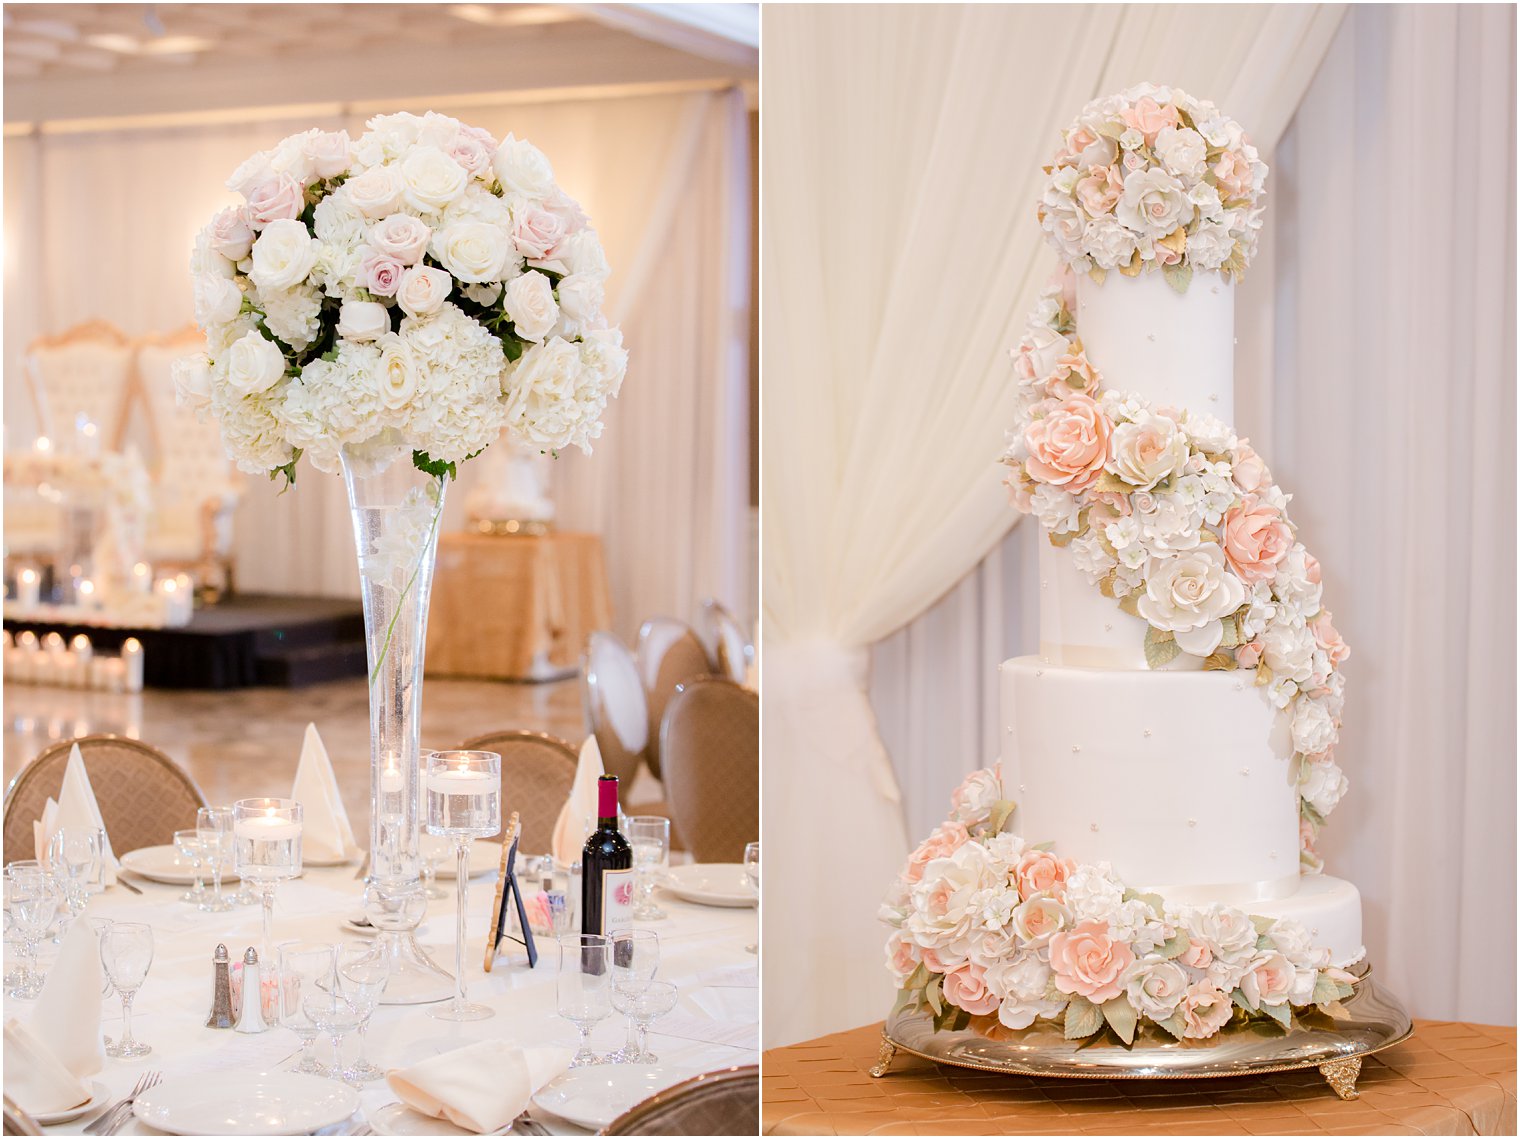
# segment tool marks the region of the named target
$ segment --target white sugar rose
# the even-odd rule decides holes
[[[371,166],[371,168],[345,182],[342,189],[344,194],[352,205],[367,218],[376,219],[392,214],[400,205],[404,195],[405,187],[400,169],[396,165]]]
[[[1137,235],[1111,219],[1106,217],[1089,223],[1083,233],[1082,246],[1100,268],[1110,269],[1128,265],[1138,246]]]
[[[1329,948],[1315,946],[1307,928],[1300,923],[1289,919],[1277,919],[1267,932],[1277,950],[1283,953],[1296,968],[1320,969],[1328,966],[1330,958]]]
[[[247,333],[229,348],[222,361],[225,383],[237,394],[245,396],[264,392],[283,379],[286,368],[286,361],[280,349],[256,330]]]
[[[1140,1014],[1158,1022],[1169,1019],[1185,996],[1189,983],[1188,974],[1174,962],[1154,957],[1139,961],[1132,969],[1126,981],[1126,991],[1130,1002]]]
[[[519,140],[510,133],[497,150],[492,162],[493,168],[504,190],[510,194],[518,194],[533,200],[543,200],[552,193],[554,186],[552,166],[540,150],[525,140]]]
[[[1173,174],[1190,181],[1201,178],[1204,172],[1207,154],[1207,144],[1198,132],[1190,128],[1169,126],[1161,129],[1157,134],[1154,150],[1164,166]]]
[[[1327,759],[1314,762],[1305,762],[1301,765],[1298,781],[1298,790],[1301,798],[1322,816],[1328,815],[1346,793],[1348,782],[1343,772],[1332,760]]]
[[[1300,684],[1309,680],[1313,672],[1313,663],[1316,644],[1312,632],[1306,626],[1282,620],[1272,622],[1261,637],[1263,648],[1262,659],[1275,678],[1291,680]]]
[[[924,869],[923,877],[912,893],[913,910],[904,926],[919,944],[927,948],[948,949],[965,940],[972,931],[979,893],[994,884],[990,872],[991,863],[980,844],[967,842],[960,847],[950,857],[932,860]]]
[[[376,250],[404,265],[414,265],[422,259],[433,231],[418,218],[407,214],[394,214],[370,226],[368,237],[369,244]]]
[[[1139,234],[1154,238],[1163,238],[1179,226],[1185,226],[1193,217],[1194,207],[1188,199],[1180,181],[1161,169],[1148,169],[1131,174],[1126,180],[1115,215],[1126,227]]]
[[[1336,742],[1338,730],[1334,719],[1322,701],[1305,696],[1296,701],[1291,723],[1293,745],[1296,751],[1306,754],[1318,754],[1329,750]]]
[[[453,159],[435,147],[417,146],[400,163],[404,199],[415,209],[425,212],[441,210],[463,193],[469,180],[469,173]]]
[[[1045,999],[1052,972],[1049,964],[1035,952],[1024,952],[1007,959],[995,961],[985,967],[984,982],[992,994],[1000,999],[998,1018],[1005,1027],[1016,1029],[1027,1028],[1038,1016],[1051,1017],[1060,1012],[1066,1002]]]
[[[209,407],[211,400],[212,376],[209,358],[202,351],[191,355],[175,359],[171,365],[171,374],[175,385],[177,402],[180,406],[199,411]]]
[[[1140,411],[1132,422],[1120,423],[1113,429],[1111,446],[1112,456],[1106,468],[1129,484],[1143,490],[1149,490],[1168,477],[1182,472],[1190,455],[1186,438],[1173,419],[1148,411]]]
[[[1190,262],[1199,268],[1209,270],[1216,269],[1225,263],[1233,253],[1236,241],[1226,226],[1213,222],[1203,222],[1188,238],[1187,251]]]
[[[1065,886],[1064,901],[1074,923],[1092,919],[1110,921],[1123,905],[1123,889],[1111,876],[1111,868],[1108,863],[1100,863],[1095,866],[1083,865],[1068,876]]]
[[[1240,987],[1247,1000],[1258,1007],[1282,1005],[1288,1001],[1295,986],[1296,970],[1282,953],[1269,951],[1258,954],[1240,980]]]
[[[1086,252],[1082,243],[1087,222],[1072,199],[1063,197],[1053,202],[1047,194],[1042,221],[1042,226],[1055,242],[1059,251],[1070,259],[1081,256]]]
[[[361,341],[375,340],[390,331],[391,326],[389,310],[380,303],[347,300],[341,303],[337,328],[338,335],[350,340]]]
[[[1172,632],[1181,650],[1195,656],[1207,657],[1217,649],[1223,637],[1221,619],[1234,613],[1246,599],[1244,585],[1228,570],[1223,552],[1216,543],[1202,543],[1198,548],[1162,559],[1152,559],[1145,587],[1137,602],[1140,614],[1155,628]]]
[[[301,221],[287,219],[274,221],[265,227],[251,250],[252,265],[249,276],[260,289],[281,290],[291,288],[303,281],[314,266],[318,252],[316,244]]]
[[[952,819],[969,824],[987,819],[996,804],[1003,796],[1000,773],[995,767],[975,770],[965,778],[952,794]]]
[[[1217,455],[1233,451],[1238,443],[1238,439],[1229,426],[1217,418],[1208,414],[1188,412],[1184,426],[1188,437],[1203,451]]]
[[[499,227],[484,222],[453,222],[433,235],[431,247],[440,262],[460,283],[477,284],[501,280],[514,249],[510,236]]]
[[[452,290],[452,280],[448,272],[429,266],[415,266],[402,273],[396,292],[396,299],[406,313],[414,317],[428,315],[439,311]]]
[[[225,277],[210,274],[197,276],[192,285],[196,322],[202,326],[225,323],[234,319],[241,309],[243,294],[234,281]]]
[[[1070,928],[1073,923],[1069,911],[1051,896],[1037,895],[1020,904],[1013,910],[1008,924],[1022,942],[1036,948],[1046,946],[1054,934]]]
[[[381,400],[387,410],[396,411],[406,408],[411,402],[417,391],[418,381],[417,369],[409,346],[400,336],[388,332],[379,342],[380,354],[378,384]]]
[[[559,314],[549,277],[539,272],[531,271],[514,278],[507,286],[503,304],[518,336],[529,341],[540,341],[553,330]]]
[[[1258,936],[1250,917],[1242,911],[1216,904],[1205,908],[1195,908],[1184,911],[1182,917],[1190,938],[1206,946],[1213,957],[1229,960],[1247,960],[1254,951]]]

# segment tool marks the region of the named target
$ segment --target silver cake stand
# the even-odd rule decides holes
[[[1286,1032],[1274,1022],[1232,1021],[1208,1040],[1178,1041],[1155,1025],[1145,1024],[1128,1048],[1106,1030],[1086,1040],[1066,1041],[1059,1021],[1038,1020],[1026,1030],[1008,1030],[990,1018],[978,1018],[959,1031],[934,1031],[931,1013],[921,1008],[896,1014],[885,1024],[879,1061],[869,1072],[875,1078],[886,1076],[898,1051],[950,1066],[1038,1077],[1101,1079],[1191,1079],[1248,1076],[1316,1067],[1340,1099],[1356,1099],[1355,1085],[1365,1057],[1404,1041],[1413,1033],[1410,1017],[1396,998],[1375,986],[1370,965],[1359,966],[1354,994],[1340,1002],[1342,1014],[1334,1017],[1312,1010],[1294,1018],[1294,1027]]]

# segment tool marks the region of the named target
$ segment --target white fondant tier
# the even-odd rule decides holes
[[[1038,565],[1040,581],[1040,656],[1050,664],[1119,670],[1147,670],[1144,645],[1148,625],[1143,619],[1124,612],[1115,599],[1107,597],[1077,569],[1069,547],[1055,547],[1042,532],[1039,541]],[[1173,671],[1197,671],[1203,668],[1203,659],[1183,652],[1163,668]]]
[[[1159,272],[1145,272],[1132,278],[1111,271],[1100,286],[1086,274],[1077,275],[1077,334],[1106,388],[1142,397],[1154,404],[1211,415],[1233,425],[1234,285],[1213,271],[1197,273],[1185,295],[1176,292]]]
[[[1360,895],[1355,885],[1341,879],[1321,874],[1301,876],[1297,890],[1288,897],[1255,903],[1246,908],[1251,914],[1265,917],[1290,919],[1301,923],[1309,932],[1313,944],[1330,949],[1332,965],[1346,967],[1359,961],[1365,954],[1362,938],[1362,917]]]

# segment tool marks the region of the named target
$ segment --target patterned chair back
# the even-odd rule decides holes
[[[618,776],[624,788],[630,785],[647,751],[649,740],[647,703],[634,657],[618,638],[608,632],[594,632],[589,637],[582,674],[583,694],[589,732],[596,736],[605,772]]]
[[[142,847],[172,844],[174,830],[194,827],[197,810],[208,803],[195,782],[164,753],[140,741],[113,735],[94,735],[52,744],[18,772],[7,792],[4,803],[3,841],[8,858],[31,858],[34,847],[33,823],[41,817],[47,797],[58,798],[72,745],[78,744],[113,851],[117,856]]]
[[[713,663],[715,673],[742,684],[747,680],[749,667],[754,663],[754,648],[740,623],[726,607],[714,599],[708,599],[703,602],[698,624],[698,633]]]
[[[661,727],[665,711],[678,686],[686,682],[712,673],[712,665],[697,635],[684,623],[668,618],[653,618],[644,622],[639,633],[637,655],[639,673],[646,695],[649,723],[647,756],[653,773],[662,779]]]
[[[668,707],[662,729],[666,793],[673,821],[696,862],[741,862],[745,845],[759,837],[759,711],[757,694],[724,679],[707,676],[682,685]]]
[[[577,754],[570,744],[552,735],[525,730],[503,730],[478,736],[459,745],[460,750],[478,750],[498,753],[501,757],[503,815],[518,811],[520,818],[521,836],[518,850],[525,854],[538,854],[550,851],[554,825],[571,792],[577,765]]]
[[[133,376],[134,353],[129,339],[118,329],[104,321],[90,321],[56,336],[37,339],[27,349],[27,374],[33,385],[41,432],[51,438],[56,449],[66,452],[74,447],[77,417],[83,415],[96,426],[100,450],[118,450],[125,431],[128,390]]]
[[[703,1074],[667,1089],[644,1101],[612,1122],[602,1134],[611,1135],[756,1135],[759,1129],[759,1070],[756,1064]]]

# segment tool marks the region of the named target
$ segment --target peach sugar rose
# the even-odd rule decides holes
[[[1213,168],[1221,198],[1227,200],[1243,198],[1249,193],[1252,183],[1252,176],[1250,166],[1246,159],[1238,152],[1227,150],[1220,155]]]
[[[945,998],[953,1004],[973,1015],[988,1015],[995,1012],[1000,1002],[985,983],[983,967],[970,962],[945,975],[943,990]]]
[[[1239,439],[1232,464],[1232,474],[1235,482],[1246,493],[1256,493],[1270,482],[1270,473],[1265,463],[1249,444],[1247,439]]]
[[[1076,197],[1087,215],[1095,217],[1112,212],[1120,199],[1124,187],[1120,168],[1116,165],[1110,167],[1094,166],[1088,175],[1076,183]]]
[[[1134,107],[1123,109],[1121,116],[1126,125],[1138,131],[1145,136],[1146,145],[1154,145],[1158,133],[1165,127],[1175,127],[1179,125],[1179,119],[1176,107],[1169,104],[1161,107],[1152,96],[1144,96],[1139,99]]]
[[[1229,511],[1224,520],[1222,531],[1222,544],[1226,557],[1238,576],[1247,583],[1269,581],[1275,576],[1277,564],[1287,555],[1293,544],[1292,534],[1277,508],[1261,502],[1254,496],[1248,495],[1241,505]]]
[[[1233,1006],[1231,998],[1208,980],[1201,980],[1190,986],[1180,1007],[1185,1023],[1184,1038],[1203,1039],[1213,1036],[1231,1018]]]
[[[1135,959],[1130,946],[1112,939],[1107,921],[1090,919],[1077,925],[1070,932],[1053,935],[1050,944],[1050,962],[1057,987],[1061,992],[1082,996],[1096,1004],[1118,997],[1124,990],[1123,978]]]
[[[1030,477],[1049,484],[1064,487],[1073,493],[1080,493],[1097,480],[1108,457],[1112,425],[1100,406],[1088,396],[1074,394],[1051,407],[1044,416],[1033,421],[1026,430],[1025,439],[1030,453],[1026,461],[1026,470]]]
[[[1309,623],[1316,642],[1325,652],[1332,664],[1338,665],[1344,662],[1350,655],[1350,649],[1332,623],[1332,615],[1329,610],[1322,610]],[[1319,565],[1315,563],[1316,571]]]
[[[954,821],[947,821],[939,826],[910,856],[904,874],[905,879],[910,885],[921,881],[925,867],[933,860],[950,856],[970,839],[965,824]]]
[[[1027,900],[1038,894],[1047,893],[1057,897],[1062,893],[1066,880],[1075,869],[1075,863],[1070,860],[1059,859],[1050,851],[1030,849],[1023,854],[1014,868],[1013,876],[1021,898]]]

